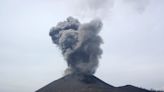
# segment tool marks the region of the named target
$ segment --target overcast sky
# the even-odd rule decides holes
[[[53,81],[63,76],[63,73],[66,67],[66,63],[64,60],[58,47],[53,44],[49,35],[49,29],[53,26],[55,26],[57,22],[65,20],[68,16],[72,16],[79,19],[81,22],[85,22],[97,17],[101,18],[104,24],[103,28],[100,34],[104,40],[104,44],[100,47],[103,49],[103,54],[100,60],[99,66],[95,75],[104,81],[112,85],[116,86],[120,86],[129,84],[149,89],[164,89],[164,0],[0,0],[0,75],[0,92],[33,92]]]

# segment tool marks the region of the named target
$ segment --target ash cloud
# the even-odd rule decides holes
[[[78,20],[72,17],[69,17],[65,20],[67,21],[60,22],[54,27],[51,28],[49,35],[51,36],[53,43],[57,45],[61,50],[65,60],[67,61],[68,67],[65,72],[65,74],[74,73],[81,73],[90,74],[94,74],[98,65],[99,59],[102,53],[100,46],[102,42],[102,40],[100,36],[98,34],[100,31],[102,27],[102,23],[100,19],[96,19],[91,21],[88,23],[81,24]]]

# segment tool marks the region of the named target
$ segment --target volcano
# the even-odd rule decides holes
[[[49,84],[44,87],[43,87],[36,91],[37,92],[154,92],[156,91],[152,91],[140,88],[130,85],[128,85],[120,87],[115,87],[106,83],[93,75],[80,74],[76,73],[77,74],[70,74],[59,79]]]

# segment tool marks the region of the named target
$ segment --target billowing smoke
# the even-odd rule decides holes
[[[49,35],[50,35],[53,41],[53,43],[57,45],[61,50],[65,60],[67,61],[68,67],[65,72],[66,74],[71,73],[80,73],[91,74],[95,73],[96,69],[98,65],[99,59],[102,53],[100,46],[102,42],[102,40],[100,36],[98,34],[100,31],[102,27],[102,23],[101,20],[97,19],[93,20],[88,23],[81,24],[78,20],[72,17],[68,17],[66,21],[60,22],[55,26],[56,27],[51,28]]]

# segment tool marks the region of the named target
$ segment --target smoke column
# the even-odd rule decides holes
[[[100,46],[102,42],[102,40],[100,36],[98,34],[100,31],[102,27],[102,23],[101,20],[97,19],[93,20],[88,23],[81,24],[78,20],[72,17],[69,17],[65,20],[67,21],[60,22],[54,27],[51,28],[49,35],[51,36],[53,43],[57,45],[61,50],[65,60],[67,61],[68,67],[65,72],[65,74],[76,73],[94,74],[98,65],[99,59],[102,53]]]

